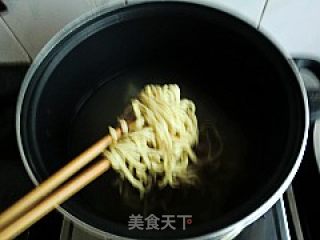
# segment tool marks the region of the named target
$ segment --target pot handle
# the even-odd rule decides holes
[[[320,118],[320,62],[315,60],[302,58],[293,58],[294,61],[296,65],[297,66],[305,86],[307,93],[310,112],[310,118],[311,122],[313,122]]]

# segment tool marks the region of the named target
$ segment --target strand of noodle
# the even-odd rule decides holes
[[[180,99],[180,88],[176,85],[147,85],[139,95],[137,99],[132,100],[131,105],[135,119],[129,128],[127,122],[121,118],[119,121],[120,127],[123,133],[122,137],[118,140],[114,128],[109,127],[109,132],[113,139],[113,143],[104,151],[103,155],[111,161],[113,169],[119,172],[121,177],[127,179],[133,186],[139,190],[141,198],[149,190],[154,183],[160,187],[164,187],[168,185],[175,187],[181,184],[194,184],[197,179],[195,172],[188,168],[190,161],[197,164],[197,158],[192,148],[198,141],[198,130],[197,119],[195,113],[196,109],[194,103],[186,99]]]

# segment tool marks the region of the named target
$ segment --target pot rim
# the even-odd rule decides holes
[[[304,84],[297,67],[287,52],[266,32],[260,29],[260,33],[272,43],[277,50],[283,54],[296,77],[301,91],[301,95],[303,99],[304,111],[304,119],[305,123],[302,143],[296,160],[291,170],[288,175],[275,193],[254,211],[241,220],[214,232],[198,236],[184,239],[215,239],[224,236],[229,236],[233,238],[246,227],[255,221],[268,211],[282,196],[291,183],[301,163],[307,142],[310,116],[306,90],[305,89]],[[128,7],[128,5],[118,4],[111,6],[108,5],[90,12],[84,14],[68,24],[59,31],[41,50],[31,65],[22,84],[18,98],[16,112],[16,134],[19,151],[25,168],[29,176],[35,185],[39,185],[39,183],[32,171],[27,159],[22,141],[21,132],[21,121],[20,117],[24,100],[24,97],[35,72],[51,51],[59,43],[76,29],[87,22],[114,10]],[[101,236],[114,239],[133,239],[115,235],[97,228],[86,223],[73,215],[60,206],[58,206],[57,210],[69,219],[78,225],[95,234]],[[187,2],[181,1],[168,1],[183,4],[191,4],[214,8],[214,6],[209,6],[188,0]],[[131,3],[129,7],[135,5],[160,3],[164,4],[164,1],[154,1],[150,2],[146,1],[146,2]],[[238,15],[227,13],[225,14],[233,16],[239,19],[244,23],[251,26],[253,28],[254,27]]]
[[[320,120],[317,120],[315,123],[313,134],[313,145],[316,159],[319,173],[320,173],[320,136]]]

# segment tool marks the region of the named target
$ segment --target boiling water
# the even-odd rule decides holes
[[[195,224],[218,218],[224,214],[231,211],[246,198],[239,195],[240,190],[245,194],[245,187],[249,179],[243,173],[250,164],[246,161],[247,147],[247,140],[240,127],[234,122],[215,104],[214,97],[204,93],[199,85],[192,83],[191,76],[180,75],[173,71],[161,72],[151,68],[149,73],[142,70],[128,71],[115,75],[110,79],[104,79],[99,86],[91,91],[80,101],[77,114],[73,122],[73,126],[70,136],[70,154],[74,155],[79,153],[105,134],[109,125],[115,126],[117,117],[121,115],[126,106],[130,103],[130,99],[137,95],[144,85],[149,84],[177,83],[180,87],[182,96],[191,99],[196,105],[196,112],[201,132],[200,143],[196,150],[200,158],[199,174],[200,178],[200,184],[194,187],[184,187],[173,189],[168,187],[161,190],[156,189],[146,196],[144,200],[140,200],[138,192],[128,184],[124,184],[123,194],[119,194],[119,186],[115,184],[118,177],[114,171],[110,170],[83,190],[78,195],[79,200],[87,210],[102,218],[121,223],[127,224],[129,215],[139,213],[145,215],[152,213],[157,215],[166,214],[191,214]],[[212,151],[217,152],[222,148],[221,154],[213,160],[206,157],[208,138],[212,144]]]

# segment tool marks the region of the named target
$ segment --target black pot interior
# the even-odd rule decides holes
[[[300,148],[305,126],[303,101],[296,77],[286,60],[272,44],[254,29],[237,19],[217,10],[187,3],[152,3],[129,7],[99,16],[76,29],[60,42],[48,55],[38,68],[28,86],[21,113],[21,135],[27,160],[36,179],[42,181],[106,133],[108,125],[114,125],[118,116],[146,83],[177,83],[181,87],[182,95],[191,99],[196,103],[200,128],[206,123],[214,124],[222,139],[224,147],[219,167],[208,165],[202,172],[203,183],[198,189],[166,189],[156,193],[144,204],[134,199],[126,201],[114,184],[116,174],[110,170],[63,205],[64,209],[84,222],[102,230],[119,235],[144,238],[167,238],[196,236],[214,231],[236,222],[252,212],[269,198],[281,185],[293,166]],[[159,217],[163,214],[191,214],[193,222],[184,232],[178,226],[176,231],[128,231],[129,214],[147,214],[153,213]]]

